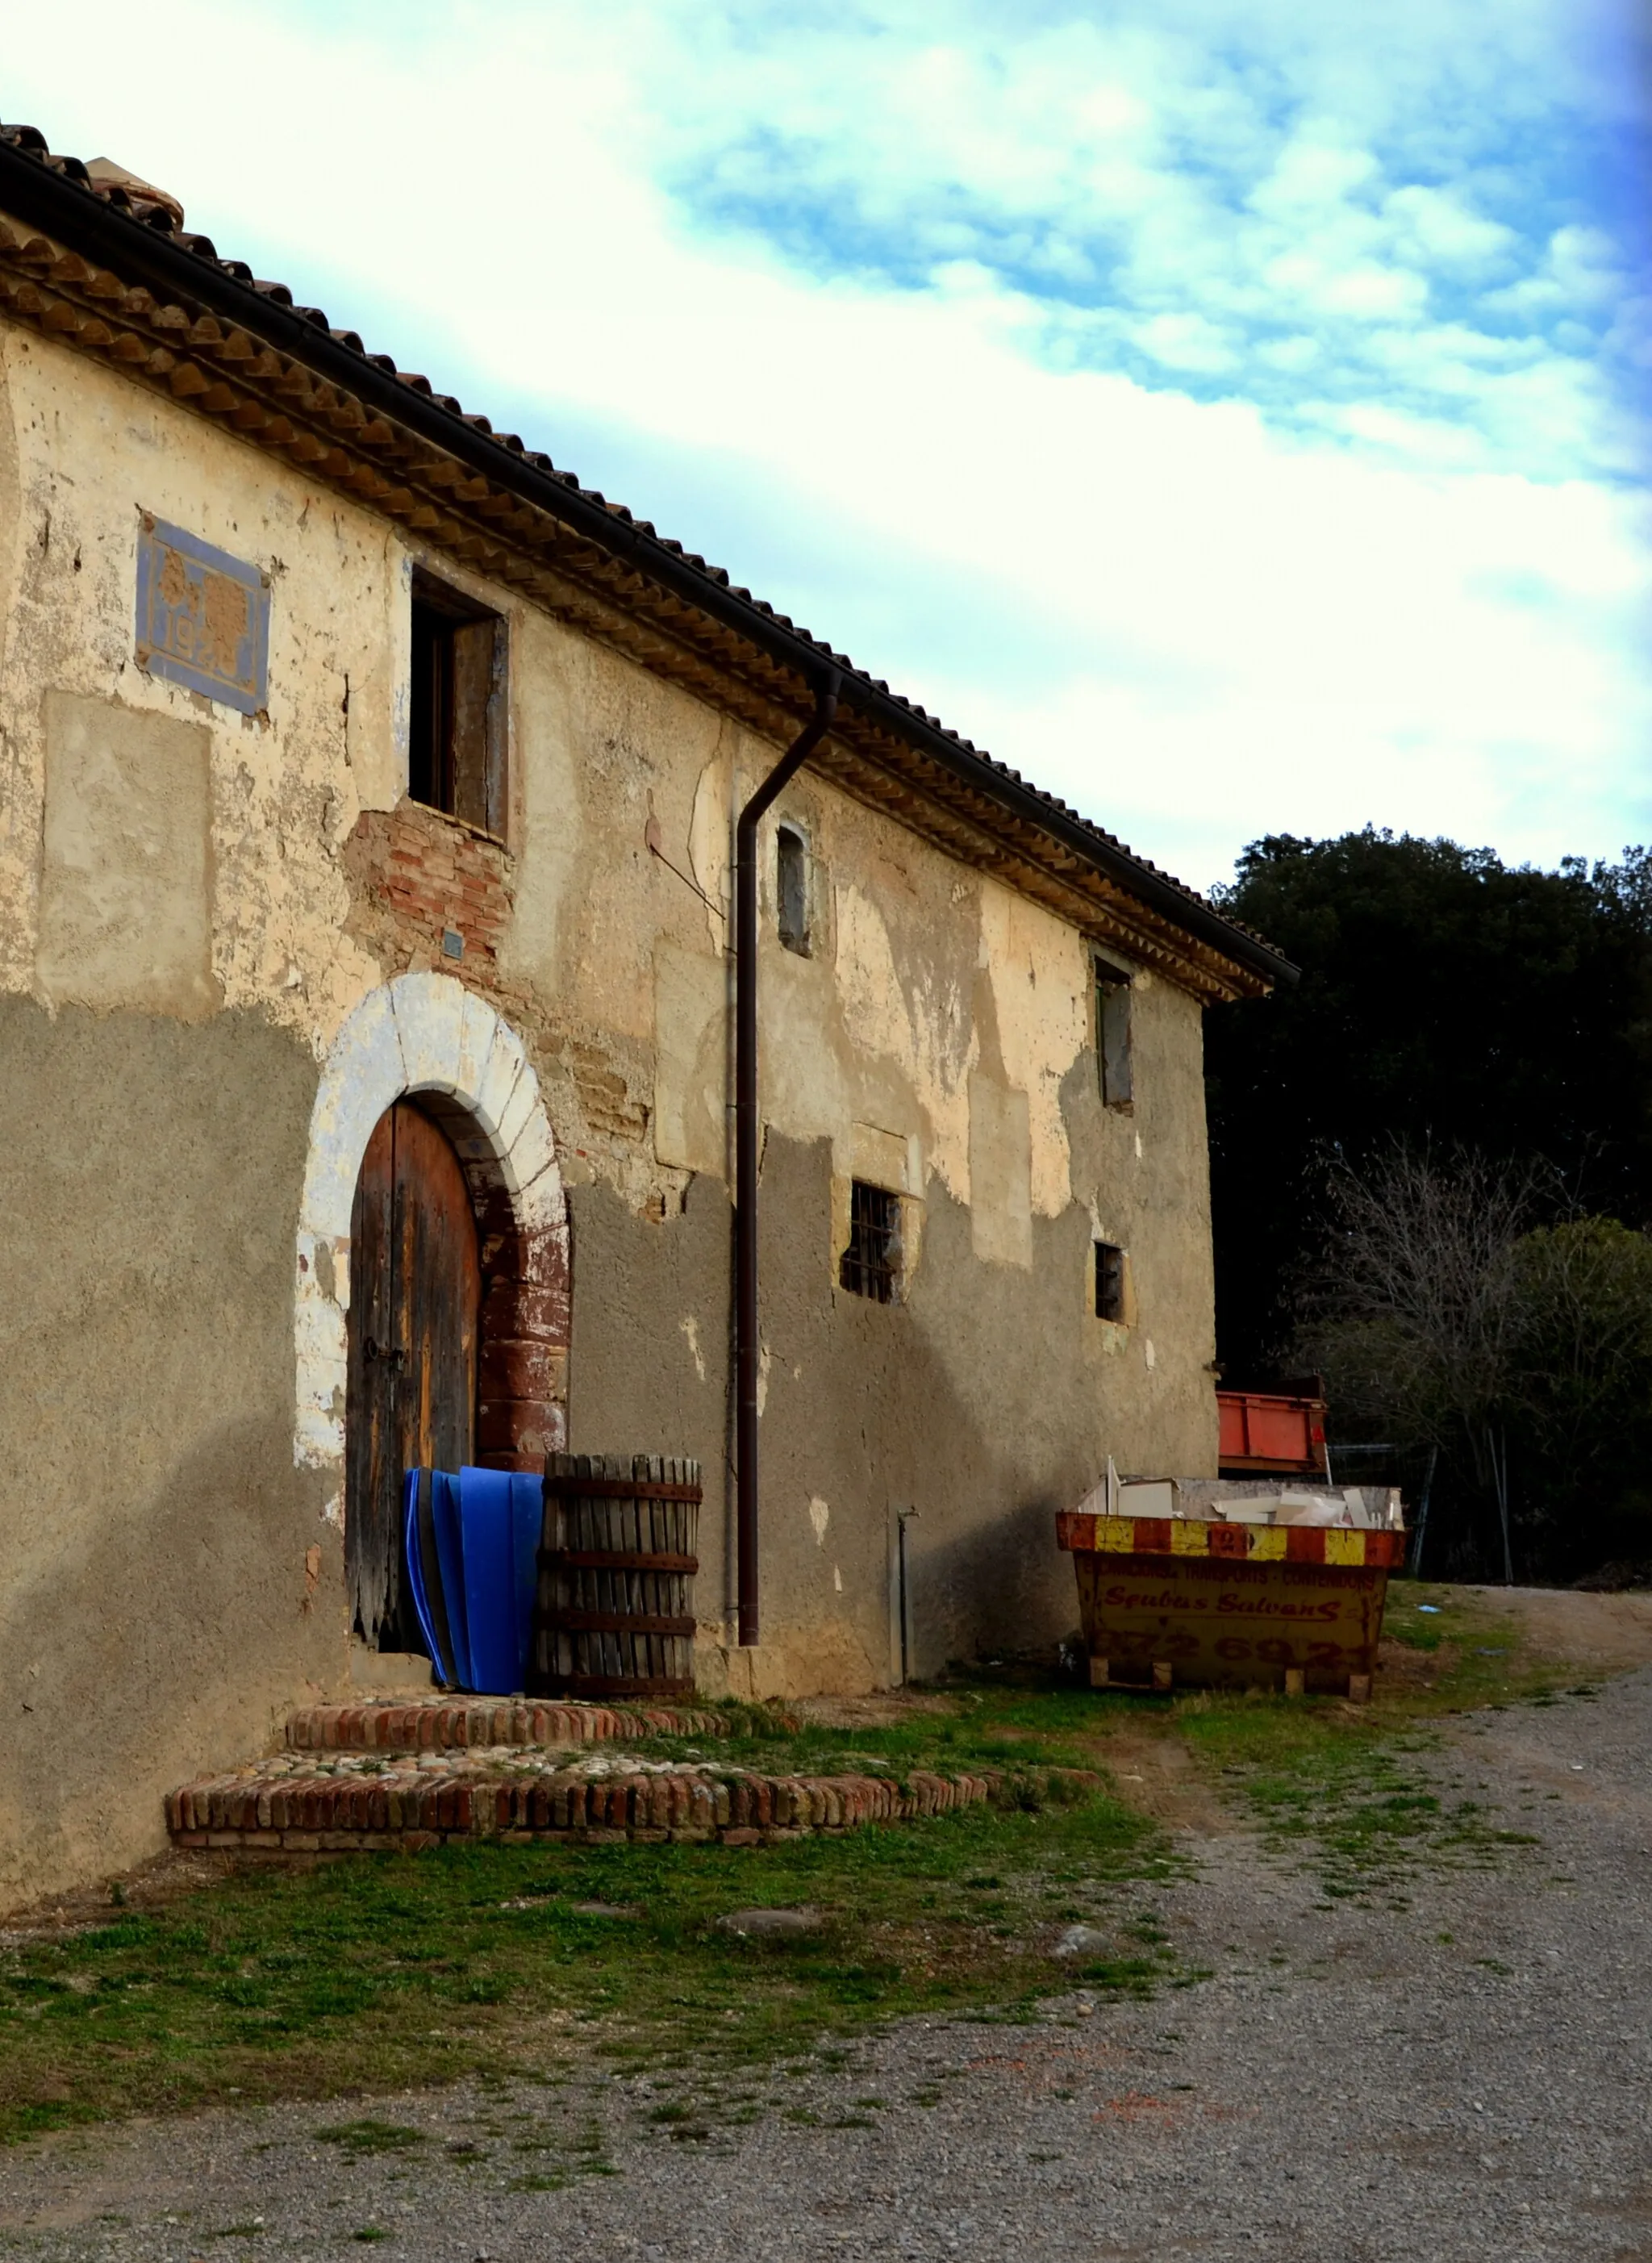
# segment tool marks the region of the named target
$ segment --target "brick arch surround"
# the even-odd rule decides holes
[[[346,1020],[327,1057],[314,1105],[298,1234],[295,1316],[297,1382],[295,1461],[332,1479],[327,1515],[342,1526],[351,1211],[361,1160],[374,1124],[395,1099],[415,1095],[452,1139],[465,1168],[480,1229],[483,1283],[477,1454],[486,1464],[534,1471],[566,1441],[566,1367],[568,1336],[568,1232],[566,1198],[536,1075],[516,1034],[488,1003],[448,976],[409,972],[370,993]]]

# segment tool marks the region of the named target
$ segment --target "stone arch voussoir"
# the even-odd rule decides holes
[[[492,1006],[449,976],[410,972],[370,993],[346,1020],[327,1056],[313,1110],[297,1245],[295,1462],[333,1477],[328,1514],[342,1523],[351,1214],[360,1164],[374,1124],[396,1099],[415,1096],[443,1125],[462,1160],[480,1230],[483,1283],[477,1454],[490,1465],[533,1471],[565,1442],[568,1289],[568,1232],[566,1198],[537,1078],[518,1038]]]

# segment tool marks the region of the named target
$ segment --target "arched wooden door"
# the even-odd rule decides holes
[[[401,1594],[400,1505],[403,1473],[415,1465],[455,1470],[474,1460],[480,1280],[478,1233],[459,1158],[441,1129],[410,1102],[398,1102],[379,1120],[364,1155],[352,1216],[348,1346],[346,1548],[355,1630],[383,1651],[422,1648],[409,1601]]]

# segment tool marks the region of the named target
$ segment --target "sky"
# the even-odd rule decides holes
[[[1324,835],[1372,822],[1549,864],[1652,839],[1652,67],[1634,0],[600,0],[170,3],[164,16],[83,0],[70,15],[18,11],[0,55],[0,114],[83,158],[105,155],[181,198],[190,226],[706,556],[893,687],[1196,886],[1223,882],[1244,843],[1268,833]]]

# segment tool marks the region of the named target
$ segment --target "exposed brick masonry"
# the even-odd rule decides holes
[[[422,951],[432,965],[487,985],[496,972],[498,951],[511,916],[510,859],[504,847],[455,820],[409,799],[391,811],[366,810],[360,814],[342,853],[354,900],[350,926],[384,961],[402,966]],[[449,929],[464,938],[463,962],[444,960],[442,937]]]

